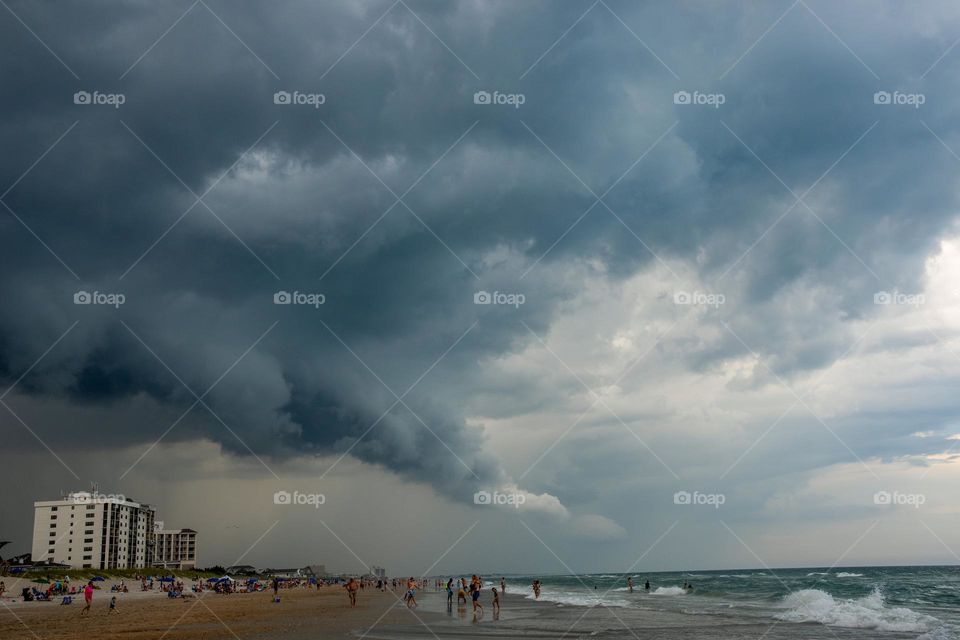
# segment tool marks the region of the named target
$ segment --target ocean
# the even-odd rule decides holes
[[[486,576],[482,601],[488,610],[475,619],[470,608],[447,611],[449,621],[430,624],[429,630],[414,626],[373,632],[367,637],[400,638],[491,637],[584,638],[663,638],[710,639],[731,638],[831,640],[857,638],[943,640],[960,639],[960,566],[925,567],[871,567],[704,571],[634,574],[634,593],[627,592],[626,575],[605,573],[576,576],[536,576],[543,583],[540,599],[534,603],[531,586],[534,576],[507,575],[507,595],[501,616],[495,621],[489,609],[489,587],[499,586],[499,576]],[[442,612],[446,601],[442,593],[426,593],[420,599],[426,610]],[[684,582],[693,584],[693,592],[683,590]],[[644,581],[650,580],[650,591],[644,591]]]
[[[617,607],[698,615],[708,615],[790,622],[810,622],[833,627],[889,632],[909,632],[925,638],[960,638],[960,567],[941,566],[937,567],[868,567],[714,571],[634,574],[634,594],[628,593],[624,575],[598,574],[577,577],[555,576],[540,578],[542,583],[541,600],[568,605]],[[534,578],[523,576],[511,579],[527,587]],[[691,583],[695,589],[688,593],[681,588],[684,583]],[[642,588],[647,579],[652,584],[649,593]]]

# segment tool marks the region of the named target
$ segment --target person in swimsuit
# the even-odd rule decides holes
[[[463,577],[460,580],[458,592],[458,607],[462,602],[465,606],[466,602],[466,581]]]
[[[452,586],[453,582],[453,578],[450,578],[446,585],[447,597],[447,601],[448,605],[452,605],[453,594],[453,590]]]
[[[505,595],[506,589],[505,578],[501,576],[500,585],[500,593],[504,593]]]
[[[471,580],[470,589],[473,606],[473,610],[476,614],[478,608],[482,614],[483,608],[479,601],[481,586],[479,579],[476,575],[473,575]]]
[[[633,593],[633,586],[634,588],[632,577],[628,577],[627,584],[629,593]]]
[[[81,616],[89,614],[91,608],[93,597],[94,588],[93,586],[93,582],[92,580],[87,583],[84,589],[85,607],[82,609],[80,614]]]
[[[494,614],[498,614],[500,609],[500,603],[497,589],[494,587],[492,590],[492,607]]]
[[[351,578],[348,582],[344,587],[347,591],[349,596],[351,608],[356,607],[357,603],[358,584],[355,578]]]
[[[117,607],[117,600],[116,596],[112,596],[110,601],[109,606],[108,614],[119,614]]]
[[[407,584],[407,591],[405,595],[406,604],[409,608],[418,607],[415,599],[416,591],[417,584],[413,577],[409,577]]]

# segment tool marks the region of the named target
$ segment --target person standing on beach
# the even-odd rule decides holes
[[[351,578],[348,582],[344,587],[347,591],[349,596],[351,608],[356,607],[357,603],[357,596],[358,586],[357,582],[355,578]]]
[[[627,584],[629,593],[633,593],[634,587],[633,581],[632,577],[628,577]]]
[[[648,579],[645,583],[645,591],[650,591],[650,583]]]
[[[113,614],[119,614],[117,607],[117,600],[116,596],[112,596],[109,605],[108,615]]]
[[[470,589],[472,600],[474,614],[479,609],[482,614],[483,608],[479,602],[480,592],[482,587],[478,576],[473,575],[471,580]]]
[[[500,585],[500,593],[501,593],[505,594],[506,590],[505,578],[501,576]]]
[[[92,580],[87,583],[84,589],[85,607],[82,609],[80,614],[81,616],[89,614],[92,604],[94,587],[93,586],[93,582]]]
[[[498,593],[495,587],[492,590],[492,609],[495,615],[499,613],[500,607],[500,603]]]
[[[278,577],[274,577],[272,580],[272,584],[271,584],[273,592],[274,592],[274,598],[275,600],[278,595],[279,583]]]
[[[407,584],[407,591],[405,595],[405,600],[407,604],[408,608],[413,608],[417,607],[417,604],[415,598],[417,587],[417,583],[413,577],[409,577]]]
[[[447,583],[446,587],[447,593],[447,601],[448,605],[452,605],[453,591],[453,578],[450,578]]]

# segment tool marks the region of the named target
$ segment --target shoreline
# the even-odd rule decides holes
[[[318,589],[296,588],[280,591],[281,603],[274,603],[272,592],[221,594],[211,592],[176,600],[157,592],[111,593],[108,588],[95,593],[91,615],[81,617],[82,596],[67,607],[54,602],[10,603],[7,597],[0,604],[0,638],[32,637],[47,640],[66,640],[89,635],[99,640],[192,640],[211,638],[254,640],[304,640],[318,637],[381,640],[433,640],[450,637],[466,640],[489,638],[563,638],[620,639],[632,637],[654,637],[664,640],[733,638],[775,640],[808,640],[812,638],[905,640],[918,638],[916,633],[878,632],[863,628],[825,627],[818,623],[799,623],[760,618],[752,619],[722,614],[696,614],[684,611],[565,604],[529,598],[523,589],[501,595],[502,610],[498,617],[491,612],[489,591],[483,594],[483,615],[473,616],[471,603],[447,608],[445,590],[418,592],[418,608],[409,611],[402,601],[402,590],[381,592],[366,587],[359,595],[357,608],[349,608],[347,593],[338,585]],[[119,615],[107,615],[109,598],[117,594]]]

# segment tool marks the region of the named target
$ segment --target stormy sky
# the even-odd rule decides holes
[[[960,513],[955,496],[960,448],[960,231],[958,224],[960,8],[954,3],[780,1],[763,3],[386,0],[366,2],[4,2],[0,12],[0,332],[1,536],[16,553],[30,551],[32,502],[91,485],[156,505],[166,525],[200,530],[200,564],[325,565],[346,572],[376,563],[403,574],[454,571],[544,572],[960,562]],[[276,494],[323,495],[323,505],[283,504]]]

